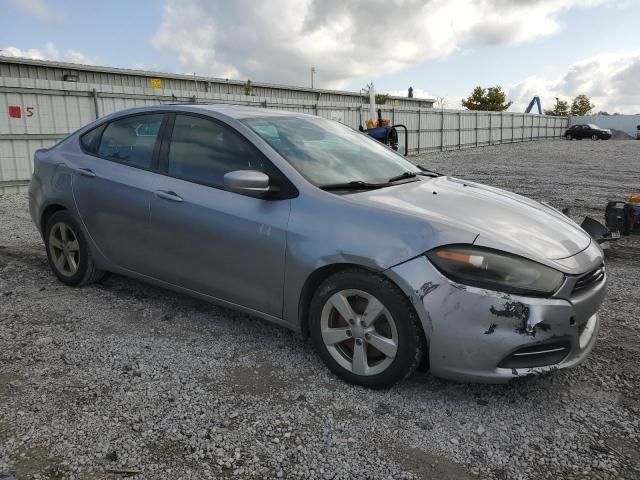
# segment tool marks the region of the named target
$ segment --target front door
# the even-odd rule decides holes
[[[282,307],[287,225],[290,211],[290,200],[264,200],[226,191],[223,186],[223,174],[236,170],[257,170],[269,173],[272,166],[264,156],[242,136],[228,126],[205,117],[177,114],[169,135],[170,142],[163,156],[167,176],[160,177],[155,181],[150,216],[151,249],[156,260],[152,275],[158,279],[271,315],[281,317]]]

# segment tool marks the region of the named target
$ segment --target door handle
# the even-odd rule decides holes
[[[157,190],[154,192],[157,197],[167,200],[175,202],[182,202],[183,198],[174,192],[170,191]]]
[[[91,178],[96,177],[96,175],[91,169],[85,168],[75,168],[74,170],[81,175],[87,177]]]

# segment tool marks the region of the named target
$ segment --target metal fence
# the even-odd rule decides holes
[[[0,167],[0,192],[24,191],[32,171],[32,158],[37,149],[51,146],[75,130],[101,116],[126,108],[164,103],[195,102],[195,92],[159,90],[141,87],[118,86],[6,77],[0,79]],[[405,124],[409,130],[408,147],[411,154],[534,140],[561,136],[568,123],[567,118],[503,112],[482,112],[443,110],[404,106],[382,105],[383,117],[391,120],[391,124]],[[364,123],[368,114],[368,104],[310,100],[199,92],[196,101],[245,105],[307,113],[339,121],[355,128]],[[402,149],[404,141],[401,134]]]

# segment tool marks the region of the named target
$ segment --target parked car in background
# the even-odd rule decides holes
[[[417,166],[381,143],[340,123],[313,116],[255,108],[214,105],[164,105],[126,110],[97,120],[49,149],[37,150],[29,195],[30,214],[44,241],[51,268],[61,282],[75,287],[97,281],[105,271],[114,272],[250,313],[310,336],[327,367],[350,383],[383,388],[407,377],[421,364],[428,364],[433,375],[466,381],[503,382],[516,377],[545,373],[582,363],[593,347],[599,326],[598,311],[605,294],[606,277],[601,249],[584,230],[562,213],[546,205],[503,190],[445,176]]]
[[[593,140],[607,140],[611,138],[612,134],[611,129],[605,129],[593,124],[577,124],[579,125],[574,125],[568,128],[565,133],[565,139],[570,140],[575,139],[580,140],[586,138],[590,138]]]

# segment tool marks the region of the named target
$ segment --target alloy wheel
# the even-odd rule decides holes
[[[321,315],[321,333],[324,344],[328,351],[335,361],[348,371],[358,375],[369,376],[380,374],[388,368],[396,357],[398,346],[398,334],[395,321],[384,305],[375,296],[360,290],[351,289],[337,292],[328,299],[323,308]]]
[[[50,231],[48,240],[49,250],[53,263],[60,274],[67,277],[75,275],[78,270],[80,259],[80,250],[77,237],[71,228],[66,224],[62,222],[55,223]]]

